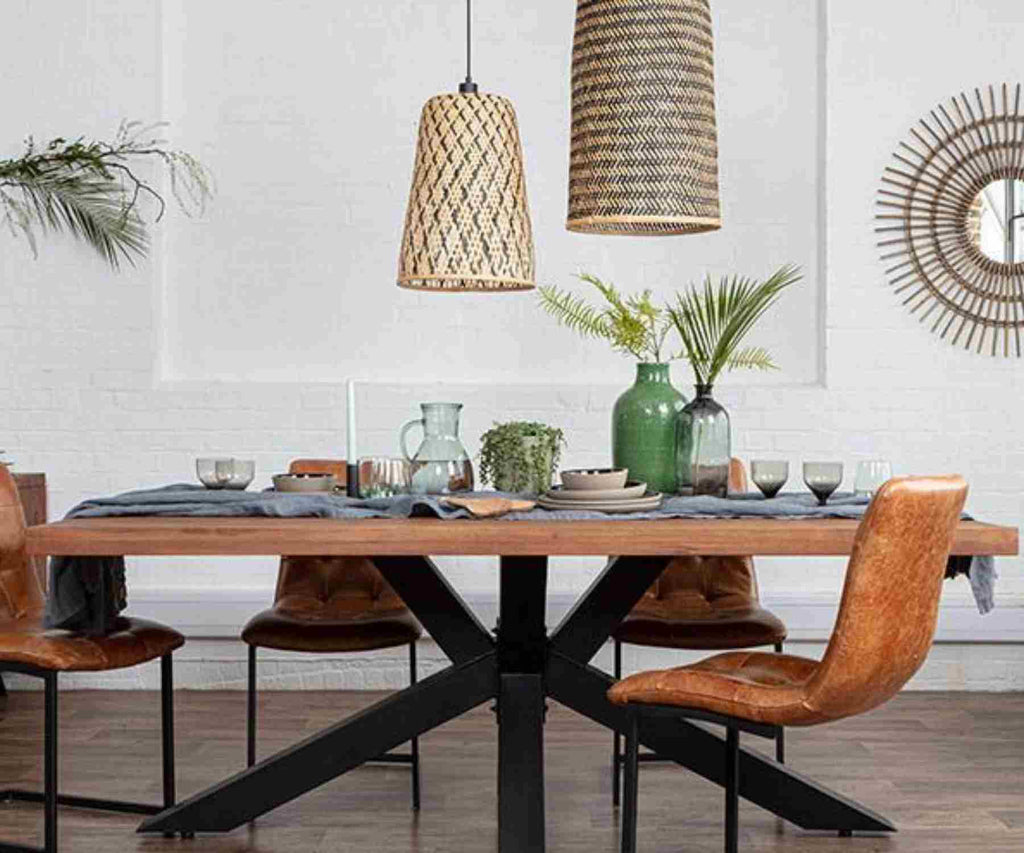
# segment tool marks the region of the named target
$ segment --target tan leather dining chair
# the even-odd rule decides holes
[[[408,645],[410,682],[416,684],[416,644],[422,633],[422,627],[369,559],[361,557],[284,557],[281,561],[273,607],[253,617],[242,631],[242,638],[249,646],[248,679],[247,762],[251,767],[256,761],[256,721],[257,649],[261,647],[288,651],[314,653],[354,653]],[[420,808],[419,739],[413,738],[410,753],[389,753],[374,760],[378,762],[410,765],[412,772],[412,803],[415,810]],[[345,460],[295,460],[290,467],[291,473],[332,473],[341,484],[346,482],[347,472]]]
[[[726,556],[710,557],[688,556],[675,559],[613,633],[615,679],[622,678],[622,644],[696,651],[722,651],[772,646],[777,653],[783,652],[787,631],[785,624],[774,614],[761,606],[754,562],[750,556]],[[622,760],[621,735],[616,731],[613,736],[613,805],[619,805]],[[733,458],[730,465],[729,494],[742,494],[749,490],[743,461]],[[776,758],[781,764],[785,759],[784,729],[780,727],[775,736]],[[643,753],[641,762],[658,760],[657,754]]]
[[[23,801],[44,804],[44,848],[33,848],[0,844],[0,850],[42,851],[53,853],[57,850],[57,811],[58,805],[135,814],[154,814],[175,803],[172,653],[184,644],[186,638],[169,627],[140,619],[118,618],[110,631],[102,635],[89,635],[62,630],[48,630],[43,627],[44,599],[37,575],[26,552],[26,531],[24,515],[13,479],[4,466],[0,466],[0,670],[27,674],[44,680],[44,793],[14,789],[0,790],[0,801]],[[161,662],[163,805],[159,806],[62,795],[58,793],[58,674],[62,672],[98,672],[130,667],[160,658]]]
[[[740,651],[719,655],[682,668],[640,673],[618,682],[608,692],[609,701],[629,708],[622,851],[632,853],[636,848],[639,727],[647,714],[667,714],[717,723],[726,726],[726,852],[737,853],[738,843],[739,731],[770,737],[777,726],[811,726],[870,711],[894,696],[921,667],[933,640],[946,564],[968,489],[960,476],[892,479],[878,491],[857,531],[835,628],[822,661],[793,656]]]

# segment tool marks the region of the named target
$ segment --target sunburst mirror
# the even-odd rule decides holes
[[[879,244],[890,281],[907,308],[944,339],[979,353],[1021,357],[1024,322],[1024,115],[1022,111],[1022,86],[975,89],[973,95],[962,94],[933,110],[910,130],[910,139],[901,143],[885,172],[878,198]]]

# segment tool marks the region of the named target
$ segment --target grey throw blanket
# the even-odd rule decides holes
[[[436,496],[405,496],[362,500],[326,494],[289,494],[273,492],[212,491],[199,486],[181,484],[84,501],[69,512],[67,518],[150,516],[203,517],[313,517],[337,519],[431,517],[447,519],[470,518],[468,511],[447,506]],[[550,521],[596,519],[626,522],[639,519],[771,517],[784,518],[862,518],[869,499],[848,494],[836,494],[825,507],[819,507],[814,497],[806,493],[784,493],[769,502],[754,494],[726,498],[700,497],[668,497],[660,510],[634,514],[610,514],[588,511],[549,511],[538,509],[506,515],[501,521],[540,520]],[[79,558],[57,556],[50,560],[50,594],[47,604],[47,626],[102,632],[126,606],[123,557]],[[980,612],[987,613],[994,607],[995,566],[991,556],[950,560],[949,575],[968,574]]]

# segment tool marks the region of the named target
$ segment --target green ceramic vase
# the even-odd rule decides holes
[[[671,494],[677,491],[676,452],[676,427],[678,415],[687,403],[686,398],[671,385],[669,364],[639,363],[635,384],[619,397],[614,407],[612,427],[613,463],[615,467],[628,468],[630,480],[647,482],[650,490]]]

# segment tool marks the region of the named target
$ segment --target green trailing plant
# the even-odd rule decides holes
[[[557,469],[565,443],[564,435],[561,429],[534,422],[510,422],[502,424],[496,424],[481,437],[480,474],[482,479],[490,483],[499,491],[516,493],[525,492],[540,494],[550,489],[553,473]]]
[[[802,279],[799,267],[787,264],[763,282],[739,277],[724,277],[715,285],[709,276],[705,278],[702,287],[693,286],[676,296],[675,304],[668,309],[668,315],[682,341],[685,358],[691,363],[697,385],[711,386],[723,370],[744,369],[773,370],[777,368],[768,352],[762,347],[741,347],[744,338],[759,320],[776,302],[784,290]]]
[[[156,161],[167,171],[170,194],[186,215],[201,213],[212,194],[211,176],[197,159],[182,151],[168,149],[163,141],[153,136],[162,125],[144,125],[138,122],[124,122],[111,142],[56,138],[39,147],[31,136],[26,140],[24,152],[17,158],[0,160],[0,214],[12,233],[26,237],[35,256],[39,254],[37,234],[64,233],[89,245],[116,271],[124,261],[132,265],[147,254],[149,244],[147,228],[139,207],[144,198],[156,203],[154,221],[160,221],[167,205],[161,193],[136,170],[145,160]]]
[[[671,329],[671,322],[666,310],[652,303],[651,290],[646,290],[638,295],[624,295],[616,287],[588,274],[580,274],[578,279],[593,286],[604,300],[604,305],[593,305],[582,296],[550,286],[538,288],[542,307],[562,325],[586,338],[605,340],[611,344],[612,349],[646,363],[661,363],[666,357],[663,352],[666,338]]]

